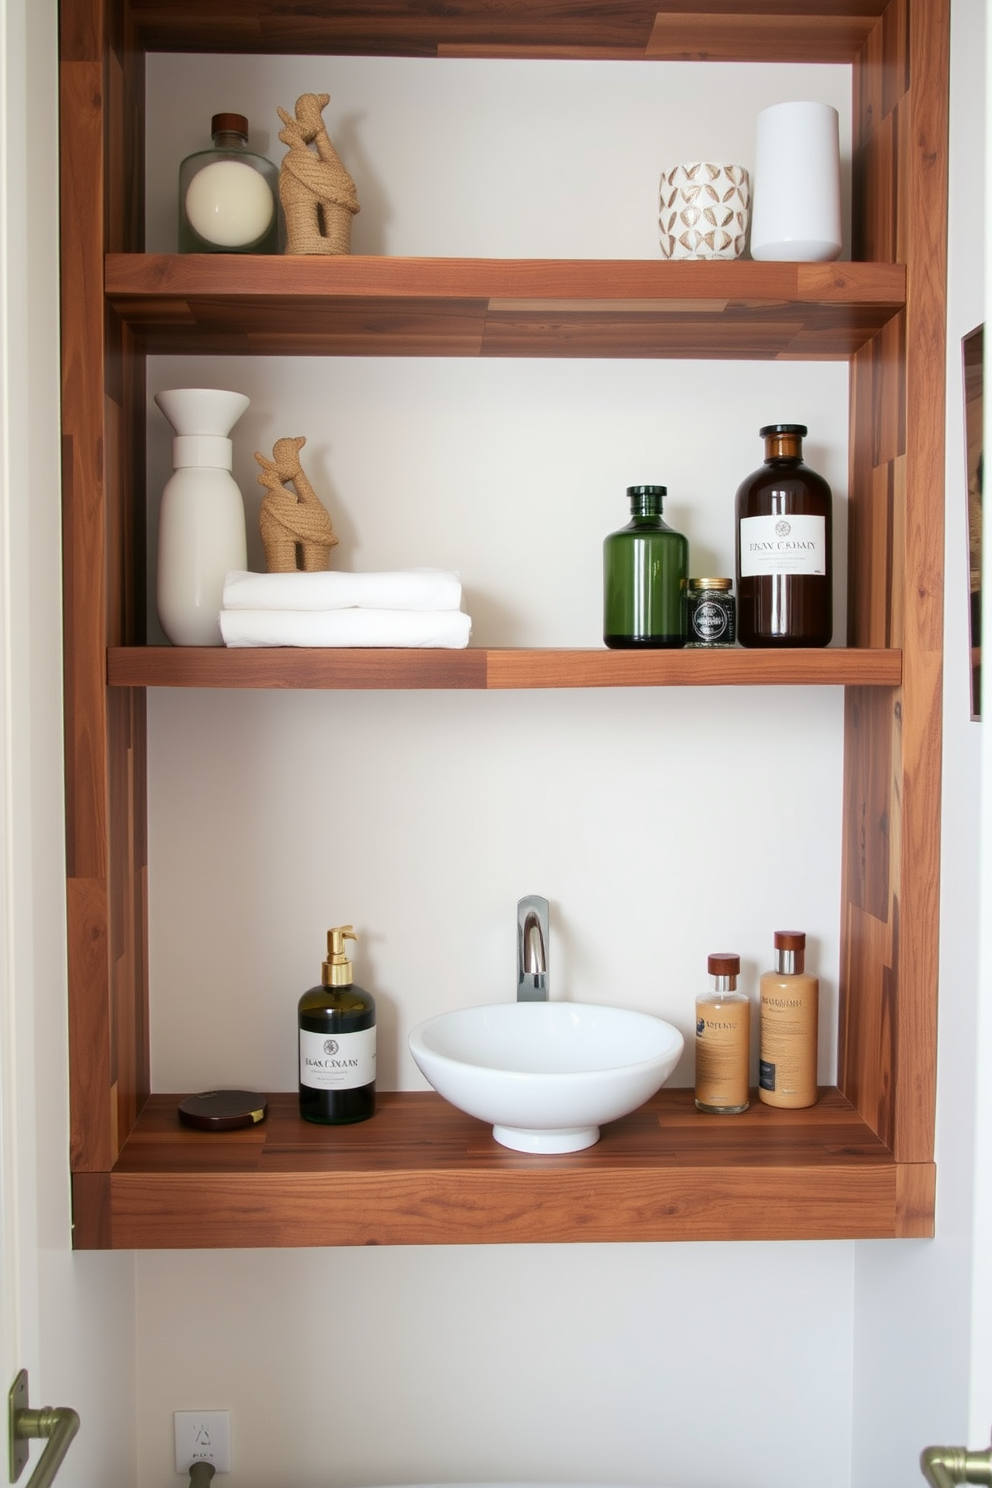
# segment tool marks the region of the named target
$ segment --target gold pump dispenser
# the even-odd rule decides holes
[[[322,964],[322,985],[334,987],[350,986],[353,982],[353,968],[351,960],[345,955],[344,941],[348,939],[357,942],[358,938],[351,924],[330,929],[327,934],[328,955]]]

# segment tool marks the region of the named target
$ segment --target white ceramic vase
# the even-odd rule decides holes
[[[169,640],[177,646],[223,645],[219,622],[226,573],[247,568],[247,544],[243,498],[232,476],[232,443],[227,434],[251,402],[244,394],[222,390],[185,388],[159,392],[154,399],[176,432],[173,442],[174,473],[162,492],[158,531],[157,606],[160,621]]]
[[[662,173],[659,191],[659,224],[661,253],[665,259],[733,259],[741,256],[745,248],[750,198],[749,172],[741,165],[696,162],[672,167]]]
[[[750,253],[755,260],[792,261],[829,261],[838,257],[842,248],[838,113],[832,106],[815,102],[790,102],[771,106],[761,112],[757,118]]]

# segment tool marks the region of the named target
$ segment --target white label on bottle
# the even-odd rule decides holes
[[[740,521],[740,571],[742,577],[769,575],[826,575],[826,543],[824,516],[791,514],[747,517]]]
[[[374,1027],[351,1033],[340,1033],[333,1036],[303,1030],[299,1030],[300,1068],[300,1083],[314,1089],[335,1090],[358,1088],[372,1083],[376,1076],[376,1031]]]

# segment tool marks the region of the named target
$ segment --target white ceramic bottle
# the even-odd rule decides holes
[[[232,442],[227,435],[249,405],[248,396],[232,391],[186,388],[157,393],[154,400],[174,428],[173,453],[174,473],[163,490],[159,517],[157,572],[157,609],[163,629],[173,645],[207,646],[223,644],[219,623],[225,577],[229,571],[247,569],[246,527],[242,494],[232,476]]]

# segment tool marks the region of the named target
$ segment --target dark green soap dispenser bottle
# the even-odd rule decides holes
[[[682,648],[685,643],[683,592],[688,570],[688,540],[662,520],[662,507],[667,488],[655,485],[637,485],[626,488],[631,508],[631,520],[625,527],[609,535],[604,542],[604,642],[610,648]]]
[[[328,930],[328,958],[323,962],[321,984],[308,990],[299,1000],[299,1101],[302,1118],[324,1124],[348,1124],[368,1119],[374,1114],[376,1061],[375,1002],[370,994],[353,983],[352,963],[344,954],[345,939],[358,940],[350,924]]]

